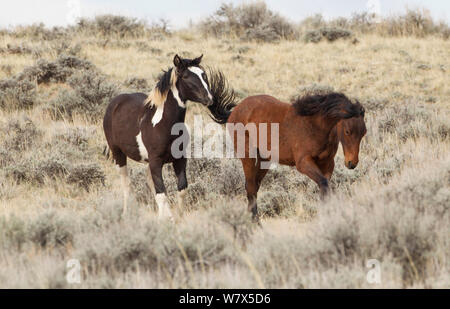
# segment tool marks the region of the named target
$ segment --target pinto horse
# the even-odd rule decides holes
[[[176,55],[173,61],[174,67],[163,73],[155,87],[149,95],[142,93],[122,94],[112,99],[106,111],[103,124],[105,136],[114,161],[120,169],[124,200],[123,215],[127,210],[127,202],[130,184],[127,169],[127,158],[149,165],[147,182],[154,195],[158,206],[159,218],[172,218],[162,174],[163,164],[172,163],[177,177],[178,197],[179,205],[183,203],[184,192],[188,185],[186,175],[187,160],[185,156],[175,158],[171,151],[172,143],[180,137],[182,133],[173,135],[171,131],[174,124],[184,124],[186,111],[186,104],[188,100],[200,103],[208,107],[213,115],[220,115],[220,106],[214,103],[213,95],[210,90],[207,76],[201,64],[202,56],[195,59],[183,59]]]
[[[316,182],[320,189],[322,198],[329,193],[329,182],[334,169],[334,159],[340,142],[342,143],[345,156],[345,164],[347,168],[352,169],[356,168],[358,161],[359,148],[361,140],[366,133],[366,128],[364,120],[364,109],[359,102],[354,104],[344,95],[340,93],[330,93],[321,95],[310,95],[297,98],[292,104],[282,102],[273,97],[265,95],[249,97],[236,106],[226,120],[229,132],[234,142],[235,151],[237,151],[239,140],[235,128],[237,124],[256,124],[258,142],[252,142],[249,132],[246,131],[245,140],[245,153],[241,159],[245,176],[249,210],[256,220],[258,218],[257,205],[257,194],[263,179],[269,170],[261,168],[261,162],[275,161],[282,165],[295,166],[300,173],[304,174]],[[262,138],[266,139],[265,144],[267,148],[278,147],[278,158],[262,157],[259,147]],[[268,131],[261,136],[259,130],[260,124],[273,124],[278,123],[278,143],[271,141],[272,136],[270,126]],[[251,156],[251,147],[256,147],[256,157]]]

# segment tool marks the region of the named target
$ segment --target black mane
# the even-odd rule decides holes
[[[301,96],[293,100],[293,105],[298,115],[303,116],[312,116],[318,114],[320,114],[326,117],[334,119],[345,119],[360,116],[364,116],[364,109],[358,101],[355,105],[342,93],[331,92],[326,94],[317,94]]]
[[[171,77],[173,69],[174,68],[170,68],[166,71],[164,71],[159,75],[157,84],[156,84],[155,88],[162,94],[163,94],[169,91],[171,87]]]
[[[227,81],[224,75],[221,71],[209,69],[209,85],[211,93],[213,97],[213,104],[208,107],[210,114],[211,118],[216,122],[220,124],[225,124],[227,121],[233,109],[236,105],[236,95],[233,89],[229,86]]]

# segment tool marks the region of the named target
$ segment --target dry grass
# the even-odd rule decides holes
[[[203,38],[187,30],[149,41],[144,38],[117,39],[73,34],[69,46],[83,46],[74,53],[91,63],[100,82],[83,90],[96,99],[95,111],[104,106],[111,92],[98,90],[115,85],[117,91],[153,85],[157,75],[171,64],[174,52],[189,57],[205,53],[204,64],[222,69],[240,97],[266,92],[286,101],[292,96],[311,89],[334,89],[359,99],[367,108],[368,134],[362,145],[359,168],[354,171],[345,170],[341,149],[336,159],[337,167],[332,183],[336,195],[324,205],[317,200],[317,190],[310,180],[290,168],[282,167],[269,173],[259,196],[263,216],[261,228],[254,228],[245,212],[246,205],[241,167],[236,160],[190,159],[188,174],[188,202],[175,226],[156,222],[154,203],[144,184],[143,166],[131,163],[135,194],[129,216],[121,221],[121,190],[117,171],[101,154],[105,142],[99,117],[90,113],[86,101],[76,101],[83,108],[75,108],[71,114],[57,117],[48,112],[49,107],[64,103],[64,92],[73,100],[80,92],[76,87],[90,71],[75,72],[72,85],[58,80],[35,85],[36,95],[32,105],[25,108],[11,96],[6,108],[0,108],[0,287],[171,288],[183,287],[204,288],[335,288],[450,287],[449,190],[450,175],[449,70],[448,53],[450,42],[437,37],[417,38],[412,37],[388,38],[368,34],[359,37],[359,45],[349,41],[323,42],[316,44],[282,40],[276,44],[245,42],[228,38]],[[0,60],[0,79],[10,79],[36,63],[35,53],[5,53]],[[26,45],[29,50],[39,47],[43,59],[54,62],[60,55],[50,41],[39,42],[12,34],[0,35],[0,47]],[[65,281],[66,261],[79,258],[82,266],[82,285],[70,285]],[[367,284],[365,263],[369,259],[379,259],[382,269],[382,285]],[[172,167],[164,170],[170,197],[174,200],[176,187]],[[190,124],[195,114],[207,115],[205,109],[190,102],[187,119]]]

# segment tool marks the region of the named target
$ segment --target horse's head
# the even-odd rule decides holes
[[[194,59],[183,59],[177,55],[176,55],[173,62],[174,62],[177,78],[176,86],[180,97],[184,100],[188,100],[200,103],[206,106],[209,106],[213,104],[213,98],[209,86],[207,76],[204,70],[200,65],[203,55]]]
[[[358,103],[355,105],[360,109],[360,113],[356,116],[348,119],[344,119],[340,121],[337,125],[337,131],[339,139],[343,147],[344,154],[345,158],[345,163],[346,167],[350,169],[354,169],[357,167],[359,160],[359,150],[361,141],[367,132],[364,117],[365,112],[363,107]]]

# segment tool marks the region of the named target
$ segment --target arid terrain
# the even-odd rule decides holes
[[[295,27],[295,32],[286,37],[240,36],[235,33],[221,34],[204,32],[207,22],[188,29],[169,32],[163,25],[143,26],[133,20],[102,17],[119,28],[103,30],[100,17],[69,28],[49,29],[38,25],[0,31],[0,288],[425,288],[450,288],[450,57],[450,43],[447,30],[426,33],[385,31],[383,27],[359,32],[354,24],[341,39],[310,40],[307,31],[322,27],[313,23]],[[146,185],[144,165],[130,162],[132,189],[128,215],[122,219],[122,194],[118,170],[102,154],[106,142],[100,121],[111,97],[121,92],[150,91],[162,70],[169,68],[176,53],[187,58],[204,54],[203,65],[222,70],[240,99],[257,94],[269,94],[287,102],[294,96],[307,92],[336,90],[358,100],[365,106],[368,134],[362,141],[359,167],[352,171],[345,168],[341,147],[336,158],[336,169],[332,179],[333,196],[326,202],[319,201],[317,186],[293,168],[281,167],[269,172],[259,193],[258,200],[262,218],[260,227],[253,224],[248,213],[241,163],[235,159],[189,159],[187,202],[183,209],[177,209],[176,223],[158,222],[155,202]],[[171,165],[163,170],[170,199],[176,204],[176,179]],[[367,281],[367,262],[373,259],[380,262],[381,282],[375,283]],[[209,122],[206,108],[189,101],[186,123],[192,124],[194,115],[202,115]],[[74,258],[81,266],[81,283],[70,283],[66,279]]]

